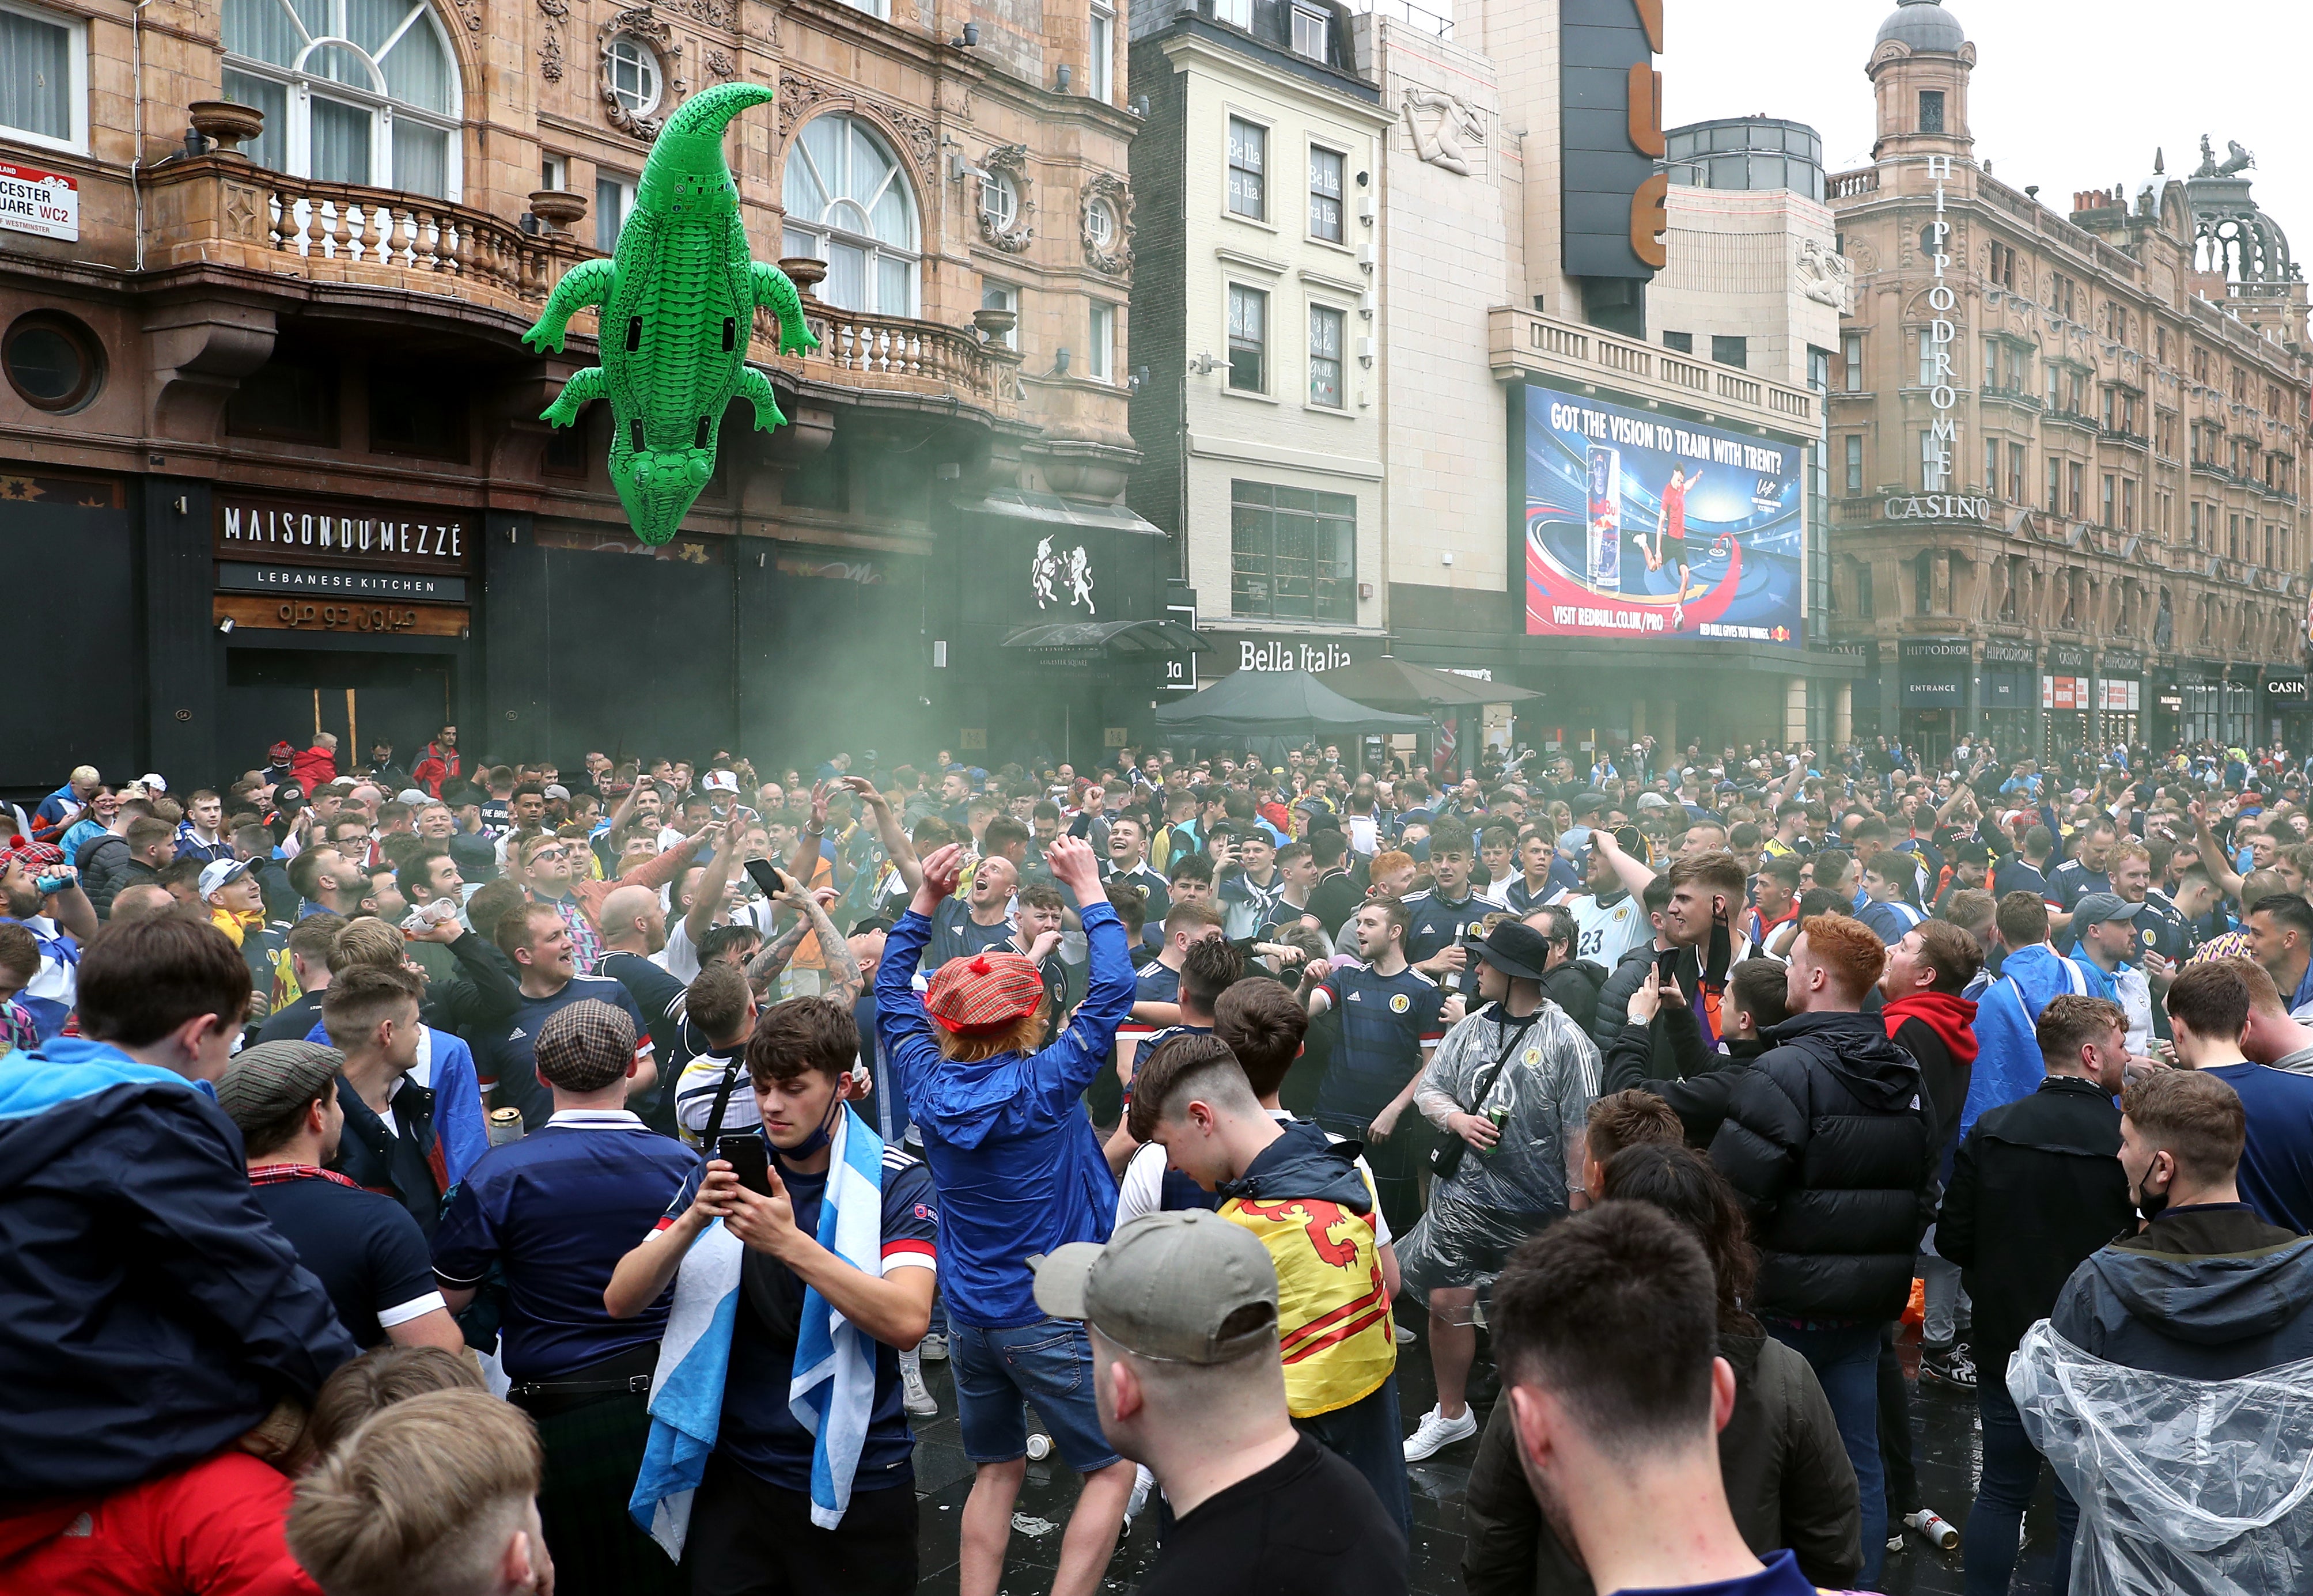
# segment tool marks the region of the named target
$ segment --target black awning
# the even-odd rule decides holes
[[[1117,655],[1170,654],[1209,651],[1211,644],[1187,626],[1169,618],[1049,623],[1025,627],[1005,639],[1002,647],[1049,651],[1094,652]]]
[[[957,509],[1003,518],[1083,529],[1112,531],[1161,537],[1164,531],[1121,503],[1098,503],[1070,499],[1047,493],[1007,489],[990,493],[981,498],[955,500]]]

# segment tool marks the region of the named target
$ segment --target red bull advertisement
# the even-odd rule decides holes
[[[1806,452],[1801,448],[1528,383],[1526,389],[1524,525],[1526,631],[1529,636],[1746,641],[1798,647],[1802,645]]]

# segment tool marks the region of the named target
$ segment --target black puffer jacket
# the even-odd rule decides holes
[[[131,884],[130,871],[135,862],[126,837],[108,833],[84,843],[73,863],[79,869],[82,885],[99,920],[109,919],[113,900],[123,888]]]
[[[1744,1201],[1761,1254],[1755,1311],[1777,1318],[1892,1321],[1905,1307],[1918,1241],[1930,1216],[1933,1167],[1930,1128],[1918,1064],[1890,1039],[1878,1015],[1821,1011],[1797,1015],[1765,1033],[1773,1046],[1732,1081],[1727,1116],[1711,1143],[1711,1157]]]
[[[1544,995],[1556,1003],[1586,1034],[1593,1032],[1600,993],[1608,973],[1597,964],[1586,960],[1570,960],[1548,969],[1542,982]]]

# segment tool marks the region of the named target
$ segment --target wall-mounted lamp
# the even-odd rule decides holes
[[[1137,393],[1150,381],[1150,368],[1144,364],[1135,368],[1130,375],[1128,386],[1131,392]]]
[[[1128,110],[1136,118],[1145,119],[1149,113],[1150,101],[1148,94],[1143,93],[1132,97],[1128,103]]]
[[[1064,377],[1068,375],[1071,356],[1070,350],[1064,345],[1056,350],[1054,364],[1049,375]]]
[[[1058,66],[1056,70],[1056,88],[1059,92],[1065,93],[1069,92],[1072,79],[1072,68],[1065,64]]]
[[[963,26],[960,36],[949,41],[951,48],[973,48],[979,45],[979,32],[975,22],[966,22]]]

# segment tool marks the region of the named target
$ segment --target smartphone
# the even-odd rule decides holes
[[[771,1196],[768,1159],[768,1145],[761,1135],[751,1134],[740,1136],[724,1136],[717,1140],[717,1155],[732,1166],[743,1187],[761,1196]]]
[[[775,898],[782,896],[789,890],[789,879],[767,860],[751,859],[744,862],[743,868],[750,878],[766,896]]]
[[[1657,958],[1657,983],[1670,982],[1675,980],[1680,949],[1673,948],[1659,951]]]

